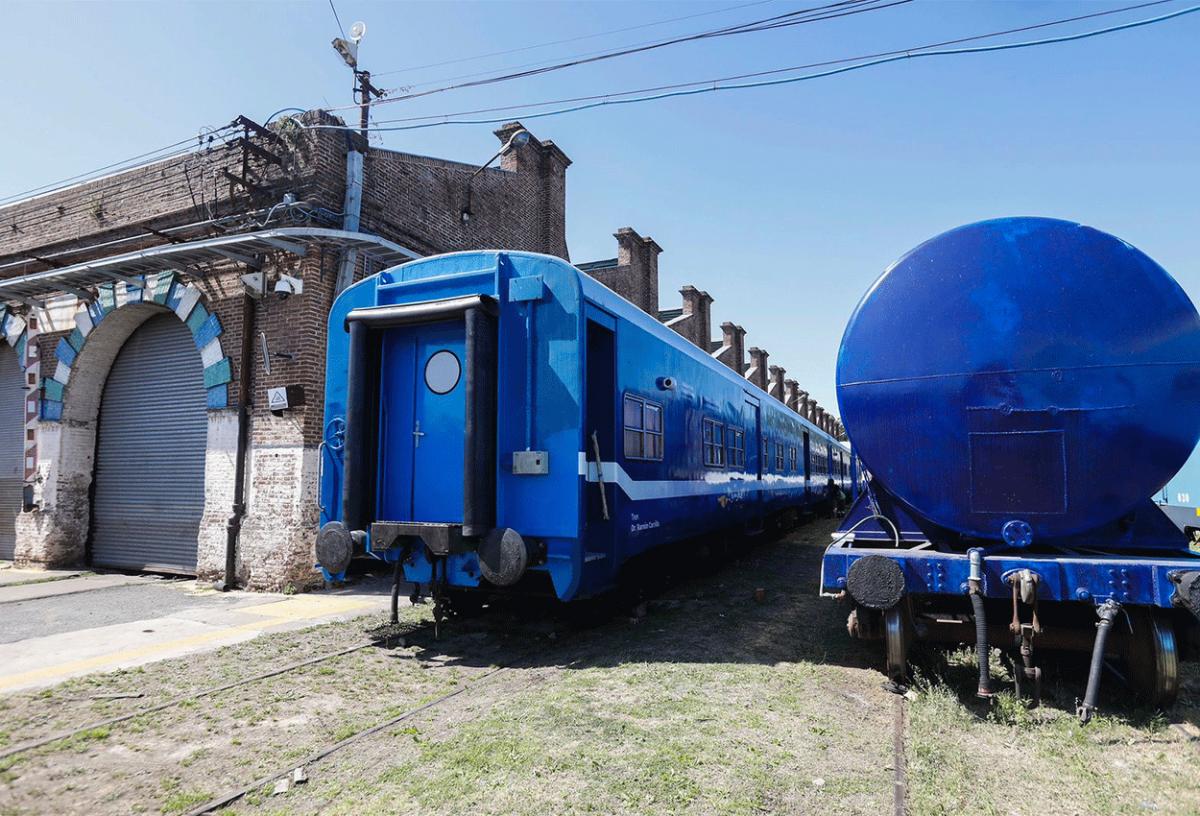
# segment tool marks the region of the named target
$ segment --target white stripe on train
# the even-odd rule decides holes
[[[630,477],[617,462],[601,462],[601,471],[604,483],[617,484],[628,497],[636,501],[694,496],[748,493],[756,489],[773,490],[800,489],[806,484],[803,476],[785,476],[774,474],[764,474],[761,480],[735,476],[726,472],[716,472],[709,474],[702,480],[636,480]],[[593,483],[600,480],[595,463],[589,460],[585,452],[579,452],[578,475]]]

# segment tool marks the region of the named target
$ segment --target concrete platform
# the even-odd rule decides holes
[[[290,596],[242,592],[217,593],[205,584],[144,576],[98,575],[71,577],[45,583],[0,585],[0,693],[52,685],[71,677],[129,667],[193,653],[199,653],[258,636],[266,631],[284,631],[385,611],[389,605],[387,588],[380,580],[368,580],[355,587],[326,592]]]
[[[17,584],[51,582],[62,579],[78,576],[82,573],[78,570],[40,570],[20,569],[12,567],[10,562],[0,562],[0,587]]]

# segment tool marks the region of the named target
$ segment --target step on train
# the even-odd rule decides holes
[[[661,548],[703,536],[753,534],[850,493],[858,477],[848,447],[607,288],[561,259],[522,252],[472,251],[421,259],[365,278],[339,295],[330,314],[320,485],[321,520],[316,556],[327,580],[340,580],[353,557],[368,556],[394,563],[399,575],[439,601],[470,603],[481,591],[550,596],[566,601],[593,597],[614,587],[631,561]]]
[[[1019,694],[1033,704],[1040,698],[1039,651],[1069,649],[1091,654],[1091,669],[1076,713],[1085,722],[1095,714],[1103,666],[1112,663],[1151,705],[1168,706],[1178,693],[1180,660],[1196,657],[1200,641],[1200,549],[1151,499],[1180,469],[1200,439],[1200,316],[1180,285],[1145,254],[1111,235],[1075,223],[1043,218],[1007,218],[966,225],[925,242],[888,268],[857,305],[844,332],[837,362],[837,392],[841,417],[853,448],[870,478],[823,556],[822,592],[850,602],[850,634],[884,640],[888,671],[897,688],[906,680],[910,643],[974,644],[979,668],[978,695],[989,698],[998,690],[988,667],[992,646],[1010,654]]]

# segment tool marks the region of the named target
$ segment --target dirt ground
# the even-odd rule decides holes
[[[558,813],[638,814],[893,813],[895,697],[882,689],[881,648],[846,636],[843,607],[816,596],[820,555],[834,524],[817,520],[779,541],[764,543],[730,566],[684,579],[646,604],[644,617],[623,612],[585,629],[542,610],[502,608],[393,648],[367,647],[323,662],[0,759],[0,814],[81,813],[185,813],[217,796],[303,764],[314,752],[456,690],[462,692],[305,767],[307,782],[275,795],[273,780],[234,804],[230,812],[363,814]],[[1076,665],[1047,666],[1048,700],[1032,713],[1007,695],[988,708],[973,700],[973,657],[965,652],[922,660],[923,675],[906,702],[903,765],[909,814],[1200,813],[1199,746],[1171,722],[1200,723],[1200,685],[1190,672],[1181,704],[1166,716],[1126,706],[1119,683],[1107,677],[1100,720],[1083,729],[1074,722],[1073,703],[1083,679]],[[44,692],[0,697],[0,752],[25,741],[361,643],[378,619],[361,620],[264,637],[207,654],[68,682]],[[405,612],[414,621],[428,616],[428,606]],[[95,699],[118,692],[140,697]]]

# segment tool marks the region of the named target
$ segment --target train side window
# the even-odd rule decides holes
[[[782,472],[784,469],[784,447],[781,442],[777,442],[775,446],[775,470]]]
[[[770,471],[769,442],[764,436],[762,443],[762,451],[761,455],[762,469],[765,471]]]
[[[791,446],[789,449],[790,463],[790,467],[793,472],[798,471],[798,451],[796,446]]]
[[[624,398],[623,421],[624,454],[627,459],[652,460],[657,461],[663,459],[663,409],[661,405],[627,393]]]
[[[727,440],[728,450],[727,461],[730,467],[739,468],[744,468],[745,464],[745,438],[743,430],[730,427],[727,430]]]
[[[711,419],[703,419],[703,426],[704,465],[714,467],[723,467],[725,462],[725,449],[724,428],[723,424]]]

